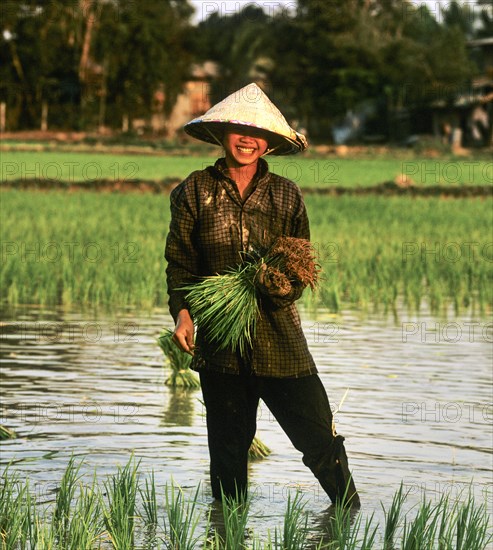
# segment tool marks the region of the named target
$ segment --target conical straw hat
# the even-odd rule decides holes
[[[305,136],[292,129],[282,114],[257,84],[251,83],[230,95],[212,107],[203,115],[192,120],[184,126],[184,130],[193,137],[206,142],[216,144],[221,144],[226,124],[233,124],[263,129],[267,134],[266,138],[270,147],[266,154],[284,155],[298,153],[307,148],[307,141]]]

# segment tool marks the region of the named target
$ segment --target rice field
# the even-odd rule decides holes
[[[477,504],[471,493],[455,501],[444,495],[437,503],[424,499],[416,509],[404,513],[405,493],[401,484],[390,505],[384,512],[385,524],[380,527],[371,516],[363,520],[358,511],[335,506],[323,533],[314,541],[309,539],[303,497],[299,492],[288,495],[283,525],[277,526],[263,537],[247,530],[249,502],[224,498],[221,505],[216,504],[216,517],[213,516],[214,504],[205,505],[200,500],[200,487],[193,493],[187,494],[175,483],[167,484],[162,493],[156,486],[153,473],[145,475],[139,472],[139,464],[132,459],[115,474],[98,481],[96,472],[91,481],[84,480],[80,470],[81,464],[72,457],[58,485],[55,499],[48,503],[39,502],[30,489],[29,479],[22,479],[7,468],[2,473],[0,492],[0,534],[3,548],[10,550],[29,548],[88,550],[98,548],[129,550],[136,548],[190,550],[204,548],[211,550],[301,550],[310,548],[318,550],[392,550],[398,546],[403,550],[421,550],[435,548],[442,550],[486,550],[493,539],[488,524],[488,515],[484,504]]]
[[[357,159],[341,157],[311,158],[306,156],[294,157],[271,157],[267,158],[271,170],[294,181],[301,187],[327,187],[334,186],[361,187],[379,184],[388,181],[394,181],[396,177],[409,178],[417,185],[423,186],[434,185],[458,186],[469,185],[493,185],[493,162],[478,158],[431,158],[419,157],[409,153],[398,156],[368,156]],[[192,172],[212,164],[220,153],[219,147],[214,156],[202,155],[119,154],[58,151],[2,151],[1,182],[32,180],[43,182],[89,182],[100,179],[106,179],[114,181],[159,180],[166,178],[182,179]]]
[[[413,311],[427,309],[438,313],[452,306],[457,311],[471,310],[488,313],[493,303],[493,247],[491,239],[492,199],[445,200],[438,198],[416,199],[405,197],[338,197],[306,196],[306,203],[311,223],[312,240],[318,252],[322,270],[321,282],[316,292],[305,291],[302,301],[312,308],[322,306],[338,312],[344,304],[364,309],[392,310],[400,299]],[[4,190],[1,197],[3,216],[1,231],[0,299],[9,304],[67,305],[150,308],[167,304],[163,252],[169,221],[169,195],[73,193],[55,191],[35,192]]]
[[[46,500],[34,496],[30,479],[9,467],[3,473],[0,486],[0,547],[6,549],[43,548],[115,548],[304,549],[394,549],[487,550],[493,541],[485,507],[466,494],[458,501],[442,495],[438,501],[423,501],[409,510],[402,487],[383,509],[383,521],[335,509],[325,535],[314,542],[308,528],[304,499],[294,492],[287,501],[284,522],[261,535],[248,529],[248,506],[229,501],[215,509],[199,497],[198,488],[187,493],[171,481],[164,489],[155,482],[153,473],[144,472],[134,460],[107,476],[82,474],[81,463],[71,459],[55,493]],[[316,309],[340,312],[346,309],[396,313],[402,304],[419,319],[422,312],[440,315],[450,311],[472,316],[491,314],[493,303],[493,246],[491,233],[493,205],[492,198],[448,200],[442,198],[305,196],[313,240],[323,272],[317,292],[306,290],[301,301],[316,319]],[[168,195],[41,192],[1,189],[0,300],[9,305],[61,306],[139,312],[167,305],[163,250],[170,218]],[[493,164],[487,161],[408,158],[344,159],[272,159],[270,168],[306,187],[373,185],[405,174],[418,184],[491,185]],[[213,157],[172,157],[54,152],[2,152],[2,182],[32,178],[40,180],[91,181],[96,178],[141,179],[181,178],[211,161]],[[364,388],[381,386],[381,378],[364,384]],[[95,359],[100,366],[102,350],[98,350]],[[380,348],[375,361],[382,361]]]

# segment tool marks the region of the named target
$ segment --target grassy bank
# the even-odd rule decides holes
[[[224,499],[222,505],[205,505],[199,499],[199,489],[188,495],[172,483],[162,491],[156,486],[153,473],[144,475],[132,459],[115,474],[98,481],[96,473],[91,483],[84,482],[80,471],[82,463],[71,459],[59,483],[54,500],[48,503],[39,503],[30,488],[30,481],[7,469],[2,474],[0,492],[0,538],[2,548],[13,550],[26,548],[72,550],[87,550],[95,548],[113,548],[118,550],[170,548],[184,550],[202,549],[217,550],[301,550],[311,548],[330,550],[390,550],[398,547],[407,550],[438,548],[442,550],[486,550],[492,540],[485,504],[476,504],[472,493],[454,501],[443,495],[436,504],[425,499],[416,508],[404,513],[406,496],[400,487],[389,506],[383,506],[385,523],[382,527],[371,516],[363,520],[362,514],[335,506],[328,522],[320,532],[310,533],[302,495],[298,493],[288,495],[283,525],[274,527],[261,536],[247,531],[249,503]]]
[[[409,177],[415,185],[493,185],[493,163],[482,159],[466,159],[448,158],[432,159],[411,155],[403,157],[388,156],[353,158],[269,157],[268,161],[272,171],[292,180],[302,187],[367,186]],[[26,180],[77,182],[89,182],[96,179],[105,179],[117,181],[160,180],[167,178],[177,178],[182,179],[194,170],[200,169],[213,163],[217,156],[118,154],[83,153],[60,151],[55,152],[47,151],[2,151],[1,181]]]
[[[312,239],[318,249],[324,275],[318,293],[314,296],[307,290],[302,299],[308,305],[321,305],[337,311],[344,303],[364,307],[392,308],[401,296],[410,307],[417,310],[427,301],[435,312],[452,304],[458,310],[472,306],[485,312],[493,305],[492,277],[493,253],[490,236],[492,199],[453,200],[369,197],[338,197],[306,196],[306,202],[311,221]],[[49,192],[41,193],[10,190],[2,192],[3,220],[1,230],[1,250],[2,262],[0,274],[1,299],[11,304],[64,304],[150,307],[167,303],[163,253],[169,221],[169,197],[165,195],[133,195]]]

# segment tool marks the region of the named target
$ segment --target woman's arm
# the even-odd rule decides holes
[[[264,278],[260,277],[260,281],[259,289],[269,300],[272,304],[279,308],[287,307],[300,298],[305,288],[301,283],[295,282],[291,282],[291,289],[286,293],[280,292],[279,289],[268,284],[264,285]],[[310,239],[309,221],[303,199],[300,192],[300,200],[296,216],[293,221],[293,229],[290,237],[301,238],[308,240]]]
[[[194,327],[193,322],[186,299],[186,291],[180,290],[183,286],[192,283],[198,274],[198,254],[193,241],[193,235],[196,224],[196,215],[187,196],[186,187],[182,184],[173,191],[170,197],[171,219],[169,231],[166,241],[165,256],[167,263],[166,271],[170,313],[175,321],[175,330],[173,339],[180,349],[193,355],[194,339]]]

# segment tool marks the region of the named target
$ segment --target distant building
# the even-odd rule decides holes
[[[433,131],[435,135],[441,135],[443,139],[455,147],[493,146],[493,37],[469,41],[468,46],[472,48],[480,48],[483,64],[481,76],[473,80],[468,88],[458,91],[451,102],[444,99],[434,101],[431,106],[432,110],[432,117]]]
[[[150,127],[154,133],[161,133],[170,138],[175,138],[179,135],[184,124],[208,110],[211,106],[210,95],[210,87],[211,81],[217,76],[217,68],[214,62],[207,62],[201,65],[192,65],[191,77],[185,84],[183,91],[178,97],[176,102],[169,116],[165,115],[164,111],[165,95],[162,89],[156,91],[154,96],[153,111],[150,122]]]

